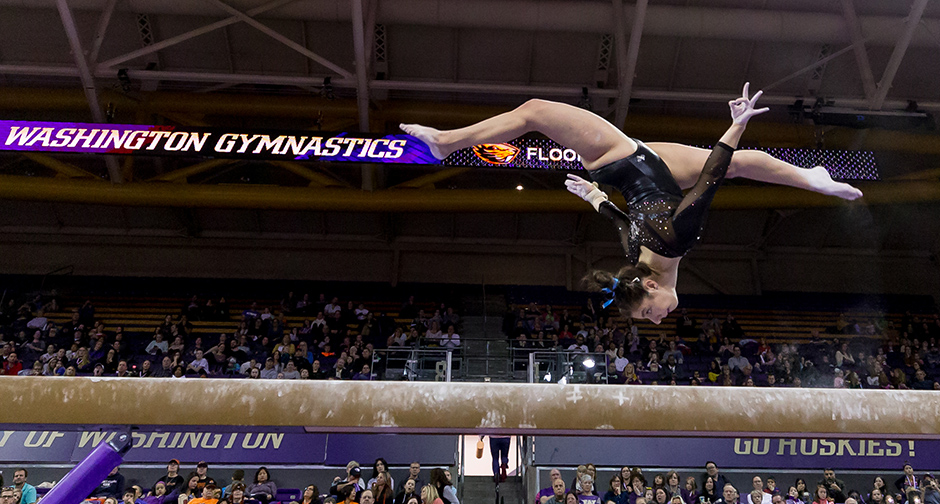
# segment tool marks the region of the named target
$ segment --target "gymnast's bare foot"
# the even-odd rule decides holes
[[[431,154],[437,159],[442,160],[449,155],[452,151],[445,151],[440,142],[441,131],[433,128],[424,126],[417,124],[406,124],[402,123],[399,128],[404,132],[417,138],[429,146]]]
[[[834,181],[828,171],[823,166],[817,166],[808,170],[807,178],[813,189],[817,192],[828,195],[835,196],[848,200],[854,200],[863,196],[862,191],[846,183],[838,182]]]

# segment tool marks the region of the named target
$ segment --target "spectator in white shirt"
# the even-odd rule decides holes
[[[440,341],[440,345],[443,347],[455,348],[460,346],[460,336],[454,332],[455,329],[453,325],[448,325],[446,334],[442,335]]]
[[[198,373],[200,369],[208,372],[209,368],[209,364],[207,359],[205,359],[203,350],[195,350],[195,359],[188,365],[188,369]]]

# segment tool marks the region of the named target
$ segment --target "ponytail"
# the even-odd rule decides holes
[[[628,265],[619,270],[616,275],[603,270],[594,270],[590,272],[583,278],[582,283],[586,290],[593,292],[602,292],[615,304],[622,314],[628,318],[632,317],[633,309],[637,307],[648,294],[647,290],[643,286],[643,280],[653,275],[649,265],[639,261],[635,266]]]

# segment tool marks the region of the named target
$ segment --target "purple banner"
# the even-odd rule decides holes
[[[619,467],[626,464],[644,467],[703,467],[709,459],[722,468],[814,469],[825,467],[860,469],[896,470],[906,462],[912,464],[920,470],[940,470],[940,440],[904,440],[871,438],[867,439],[850,439],[828,438],[815,439],[795,438],[722,438],[700,437],[595,438],[538,436],[535,440],[535,464],[542,466],[575,466],[587,460],[599,466]]]
[[[330,465],[343,466],[351,459],[372,460],[383,456],[391,465],[406,465],[416,459],[434,465],[453,464],[457,448],[457,435],[420,436],[416,435],[346,434],[309,433],[302,428],[242,429],[220,428],[164,429],[157,427],[145,427],[132,432],[133,447],[124,458],[129,463],[161,463],[174,458],[188,464],[204,460],[210,463],[240,463]],[[0,430],[0,463],[29,462],[67,463],[80,461],[97,446],[117,435],[118,430],[74,430],[69,426],[59,430],[49,426],[34,430],[24,427],[13,430]]]
[[[406,135],[390,135],[386,136],[297,132],[266,132],[165,126],[10,121],[0,121],[0,149],[18,151],[41,151],[102,154],[179,155],[238,158],[276,158],[300,160],[316,159],[334,161],[388,163],[438,164],[424,143]]]

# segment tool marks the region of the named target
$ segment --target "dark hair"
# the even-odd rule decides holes
[[[448,483],[444,470],[440,468],[433,468],[430,472],[430,484],[434,485],[438,489],[439,493],[443,487],[448,485]]]
[[[373,468],[371,478],[376,478],[379,472],[376,467],[380,461],[385,467],[385,472],[389,472],[389,467],[388,463],[385,459],[381,457],[376,459],[372,466]]]
[[[254,483],[259,483],[258,478],[261,471],[264,471],[267,475],[267,481],[271,480],[270,472],[268,470],[265,466],[261,466],[256,472],[254,478]]]
[[[609,272],[601,270],[594,270],[590,272],[582,279],[582,283],[586,290],[593,292],[599,292],[605,288],[611,289],[614,285],[614,279],[618,278],[619,282],[614,291],[614,303],[624,316],[632,318],[632,312],[649,294],[642,284],[642,280],[652,276],[652,271],[648,265],[639,261],[635,266],[631,265],[624,266],[615,275]],[[634,278],[641,281],[634,282]]]

